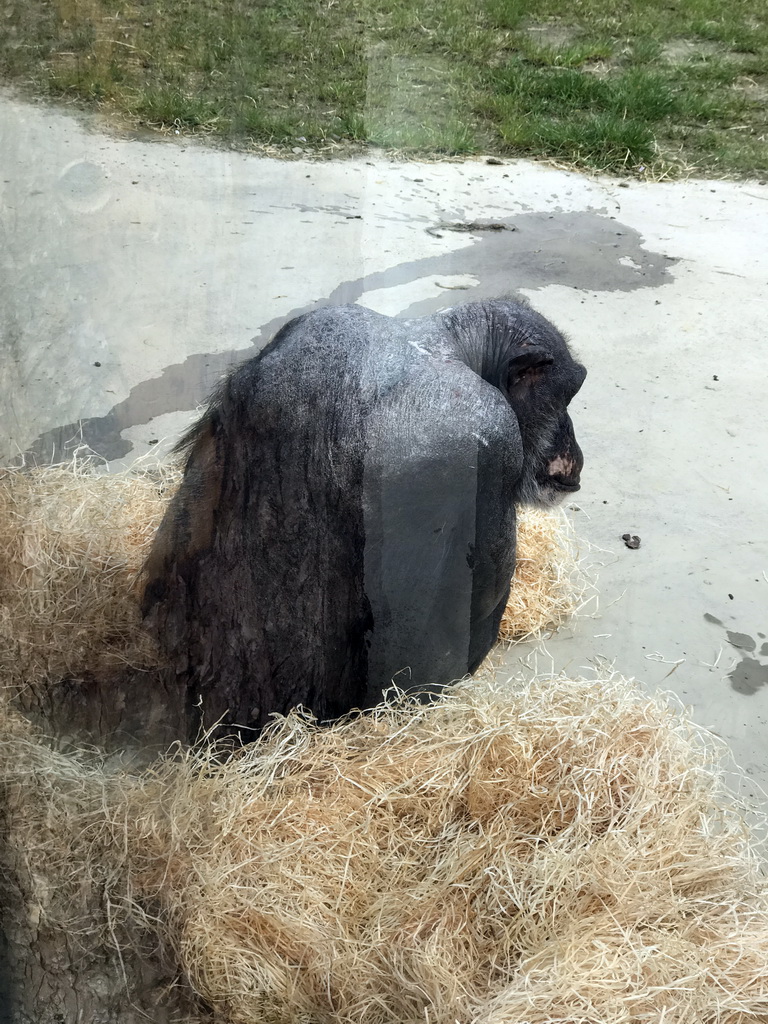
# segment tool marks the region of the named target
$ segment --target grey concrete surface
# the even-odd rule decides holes
[[[570,673],[615,670],[680,694],[701,723],[722,735],[755,782],[768,787],[765,735],[768,712],[768,431],[766,398],[768,266],[768,187],[753,183],[622,183],[526,162],[392,163],[379,157],[339,163],[283,162],[181,144],[112,139],[59,112],[20,102],[0,96],[0,354],[2,362],[1,458],[31,450],[46,458],[85,440],[117,468],[150,451],[161,453],[184,428],[227,365],[258,350],[287,318],[320,304],[356,301],[392,315],[416,315],[480,297],[521,294],[568,333],[591,374],[572,414],[587,462],[573,517],[598,578],[599,607],[534,651],[518,648],[504,658],[505,668],[521,661]],[[641,536],[640,549],[630,551],[620,539],[627,532]]]

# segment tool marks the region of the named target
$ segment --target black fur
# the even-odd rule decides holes
[[[180,444],[188,453],[184,480],[161,525],[146,568],[145,617],[180,672],[188,678],[191,705],[200,704],[206,725],[220,718],[259,730],[272,714],[303,704],[323,720],[377,702],[393,678],[402,687],[429,691],[475,670],[495,642],[515,562],[515,503],[551,504],[578,486],[582,458],[566,408],[586,376],[555,327],[527,306],[500,301],[468,304],[431,317],[401,322],[356,306],[325,308],[289,322],[259,356],[241,365],[222,383],[205,415]]]

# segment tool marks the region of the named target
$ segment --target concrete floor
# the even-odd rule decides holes
[[[521,293],[568,334],[591,374],[572,411],[587,463],[574,517],[578,533],[594,547],[588,558],[599,577],[599,609],[593,618],[580,618],[537,651],[517,648],[505,661],[536,660],[540,669],[585,673],[608,665],[653,687],[672,688],[694,707],[697,721],[724,736],[752,779],[768,788],[765,736],[768,711],[768,422],[764,383],[768,357],[768,186],[696,181],[674,184],[619,183],[529,163],[397,164],[378,158],[338,163],[282,162],[191,145],[116,139],[97,133],[70,116],[0,95],[0,288],[0,458],[31,450],[47,458],[84,440],[117,467],[168,448],[228,365],[257,351],[286,319],[320,304],[355,301],[395,315],[418,315],[471,299]],[[630,551],[620,539],[627,532],[641,536],[641,548]]]

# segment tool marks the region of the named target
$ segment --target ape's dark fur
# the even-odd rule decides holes
[[[557,330],[528,306],[502,301],[470,304],[414,321],[397,321],[356,306],[322,309],[288,323],[259,356],[243,364],[223,383],[204,416],[181,444],[189,450],[184,480],[162,523],[146,567],[145,616],[188,683],[208,725],[220,717],[258,729],[275,713],[303,703],[324,720],[376,702],[392,679],[405,688],[433,689],[476,669],[495,641],[515,562],[515,503],[551,504],[578,486],[582,460],[566,408],[586,377]]]

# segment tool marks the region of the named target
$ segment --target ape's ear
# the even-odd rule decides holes
[[[546,371],[546,367],[554,363],[554,357],[543,348],[536,346],[530,346],[523,349],[511,359],[508,368],[507,387],[511,388],[517,385],[525,385],[534,383]]]

